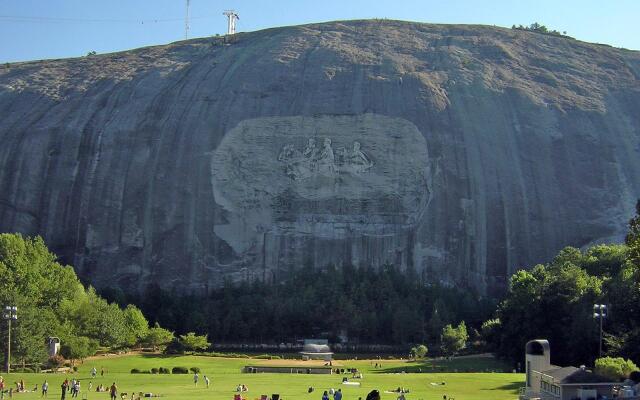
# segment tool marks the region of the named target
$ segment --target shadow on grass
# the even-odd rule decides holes
[[[177,357],[181,355],[170,354],[154,353],[140,353],[139,355],[143,358],[155,358],[153,359],[164,358]]]
[[[495,388],[489,389],[481,389],[484,390],[497,390],[510,391],[514,393],[515,394],[519,393],[520,388],[524,386],[524,382],[522,381],[515,381],[517,382],[512,382]]]
[[[495,372],[511,372],[508,364],[502,361],[492,357],[469,357],[467,358],[439,359],[427,359],[419,361],[405,361],[406,365],[387,368],[374,369],[372,373],[463,373],[484,372],[488,373]]]

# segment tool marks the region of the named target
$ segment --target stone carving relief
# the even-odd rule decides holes
[[[312,137],[308,139],[306,146],[302,152],[296,149],[294,144],[285,144],[278,157],[278,161],[284,164],[284,172],[291,180],[303,180],[317,176],[333,177],[337,175],[346,174],[358,175],[365,173],[371,169],[374,164],[370,157],[362,151],[360,142],[354,141],[350,151],[343,147],[339,147],[335,154],[332,146],[332,142],[330,138],[324,138],[322,148],[318,149],[316,145],[316,139]]]
[[[224,222],[215,225],[214,231],[239,254],[256,250],[266,237],[313,237],[334,240],[350,237],[370,236],[391,237],[412,228],[419,221],[431,198],[432,171],[426,141],[415,125],[404,119],[374,114],[338,115],[267,117],[245,120],[229,131],[211,156],[212,186],[216,203],[225,211],[220,213]]]

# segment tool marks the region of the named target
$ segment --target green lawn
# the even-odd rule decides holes
[[[29,374],[15,373],[4,377],[8,384],[24,377],[28,389],[48,379],[50,385],[49,398],[60,399],[60,385],[66,376],[70,379],[75,376],[82,380],[82,399],[84,394],[89,399],[109,399],[108,393],[87,392],[91,368],[95,366],[98,370],[98,377],[92,381],[94,388],[99,384],[109,385],[115,381],[122,392],[148,392],[157,393],[168,399],[211,399],[232,400],[236,384],[244,383],[250,390],[243,396],[250,400],[258,398],[263,394],[279,393],[284,400],[312,399],[320,400],[323,390],[342,388],[345,400],[364,398],[371,389],[381,390],[383,400],[395,400],[397,395],[383,392],[401,386],[411,390],[406,397],[411,400],[428,399],[440,400],[445,393],[448,398],[482,400],[515,399],[524,379],[522,374],[504,373],[398,373],[393,371],[416,371],[420,367],[425,372],[433,362],[382,361],[382,369],[374,369],[371,361],[339,361],[346,368],[356,367],[364,373],[361,387],[341,386],[341,375],[242,374],[239,370],[247,364],[282,363],[287,361],[273,361],[187,356],[174,357],[149,355],[130,355],[128,356],[93,359],[84,363],[76,374]],[[175,367],[173,366],[198,367],[213,380],[211,387],[206,389],[203,380],[195,388],[191,375],[165,375],[129,374],[132,367],[144,370],[154,367]],[[492,369],[494,360],[479,360],[469,359],[456,361],[460,371],[465,370],[465,365],[472,365],[481,370]],[[14,399],[39,399],[40,393],[14,393]],[[312,385],[316,392],[308,394],[306,389]],[[441,368],[446,367],[446,362],[435,362]],[[102,367],[107,372],[101,378],[99,372]],[[487,368],[482,368],[485,363],[489,363]],[[442,382],[446,385],[431,385]]]

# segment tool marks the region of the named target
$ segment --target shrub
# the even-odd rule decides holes
[[[75,373],[76,372],[78,371],[78,367],[77,366],[73,366],[72,369]]]
[[[137,368],[132,368],[134,369],[131,369],[130,373],[135,374],[149,374],[152,372],[149,370],[141,370]]]
[[[628,377],[633,371],[637,370],[637,366],[630,360],[626,360],[621,357],[604,357],[596,360],[595,363],[595,372],[599,374],[614,380],[622,380]]]
[[[191,366],[190,371],[195,374],[197,373],[201,373],[199,372],[201,371],[199,367],[192,367]]]
[[[172,374],[188,374],[189,372],[189,370],[185,367],[173,367],[171,371]]]
[[[164,367],[160,367],[158,370],[159,374],[170,374],[170,370],[169,369]]]
[[[157,368],[151,368],[151,373],[153,374],[157,374],[159,373],[159,369]]]

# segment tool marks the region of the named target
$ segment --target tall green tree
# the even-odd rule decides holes
[[[143,313],[135,305],[127,305],[123,312],[123,316],[126,333],[125,345],[132,346],[140,343],[147,337],[149,330],[149,324]]]
[[[452,355],[457,353],[466,347],[466,343],[469,338],[465,322],[461,321],[456,328],[449,324],[443,328],[441,336],[441,347],[444,354],[448,355]]]
[[[163,346],[168,344],[174,340],[174,334],[170,331],[166,329],[160,327],[160,325],[156,322],[154,326],[148,330],[146,337],[145,337],[143,342],[153,347],[155,351],[159,346]]]
[[[185,335],[180,335],[180,342],[185,349],[188,350],[195,351],[200,350],[204,350],[208,349],[211,345],[208,341],[207,335],[197,335],[193,332],[190,332]]]
[[[69,336],[62,342],[60,351],[62,356],[69,360],[74,364],[76,360],[83,360],[88,357],[93,355],[97,351],[98,345],[98,341],[82,336]]]

